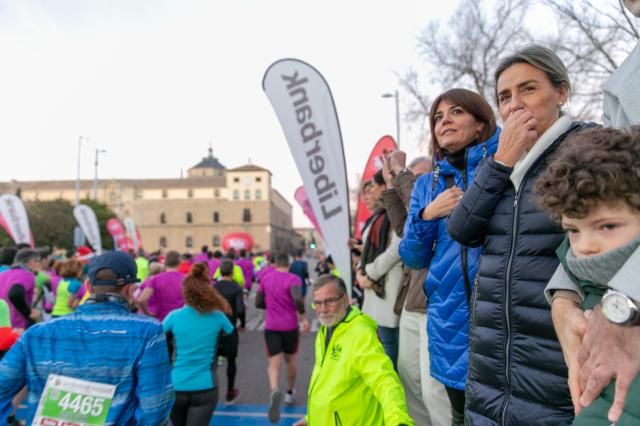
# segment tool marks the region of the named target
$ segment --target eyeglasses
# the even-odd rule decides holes
[[[328,307],[333,306],[343,298],[343,295],[332,298],[330,298],[320,301],[314,301],[310,304],[312,309],[317,309],[323,306],[323,305]]]

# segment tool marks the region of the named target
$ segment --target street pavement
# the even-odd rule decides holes
[[[224,396],[227,390],[226,369],[226,364],[219,363],[217,374],[220,393],[219,402],[211,424],[223,426],[232,425],[262,426],[271,424],[267,417],[269,394],[269,388],[267,374],[267,361],[263,330],[263,312],[255,308],[255,291],[252,291],[247,304],[248,310],[246,331],[240,335],[239,355],[236,361],[237,367],[236,386],[241,392],[235,405],[225,407]],[[310,332],[301,334],[299,349],[297,358],[298,374],[295,388],[296,394],[295,402],[293,406],[282,405],[281,418],[277,425],[292,425],[306,413],[306,406],[309,383],[314,360],[314,341],[318,326],[318,322],[309,306],[311,296],[307,295],[307,311],[312,327]],[[286,369],[283,362],[280,372],[280,389],[284,392],[286,388]]]

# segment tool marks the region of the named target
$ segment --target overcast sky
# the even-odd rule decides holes
[[[108,0],[23,1],[0,0],[0,147],[0,181],[16,180],[75,179],[79,136],[87,137],[81,149],[81,179],[93,179],[95,148],[108,151],[100,156],[99,178],[175,178],[206,155],[211,142],[215,155],[228,168],[251,162],[272,170],[274,186],[294,205],[294,225],[307,225],[292,195],[301,182],[275,114],[261,87],[262,76],[271,63],[283,57],[295,57],[310,63],[322,73],[331,87],[342,129],[350,182],[355,183],[355,173],[361,173],[372,145],[384,134],[395,134],[395,100],[380,97],[398,88],[396,74],[411,68],[427,73],[416,51],[416,37],[432,18],[449,16],[457,2],[417,0],[388,1],[342,0],[304,1],[298,0],[170,1]],[[403,127],[402,145],[412,156],[417,155],[416,139]]]

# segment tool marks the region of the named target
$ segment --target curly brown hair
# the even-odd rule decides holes
[[[227,301],[212,285],[209,276],[208,266],[203,262],[199,262],[192,265],[190,272],[183,280],[183,293],[186,304],[194,308],[200,313],[208,313],[216,310],[220,310],[227,314],[231,314],[231,307]]]
[[[640,126],[634,126],[630,129],[597,128],[578,132],[568,137],[556,152],[547,168],[536,183],[535,191],[540,198],[541,205],[558,221],[564,216],[575,218],[584,218],[593,207],[601,203],[608,203],[622,201],[636,211],[640,211]]]

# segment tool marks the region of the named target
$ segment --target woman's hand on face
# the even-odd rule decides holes
[[[499,140],[499,145],[495,156],[495,160],[509,167],[513,167],[516,163],[535,143],[539,136],[536,130],[537,122],[532,113],[525,110],[521,109],[511,113],[505,122]]]
[[[464,193],[459,187],[451,187],[440,194],[430,203],[423,209],[421,216],[423,220],[432,220],[447,216],[459,203]]]

